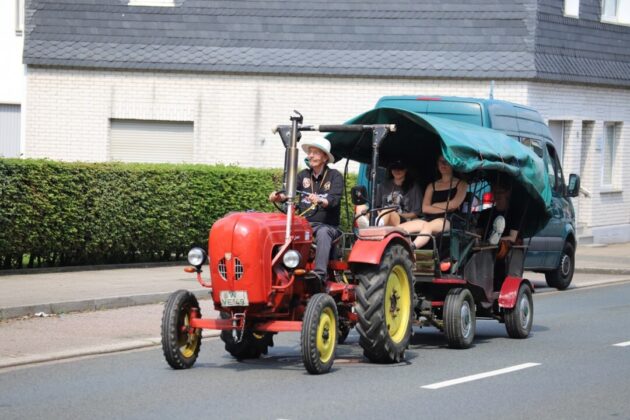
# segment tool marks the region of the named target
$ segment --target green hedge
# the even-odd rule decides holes
[[[272,206],[267,202],[268,193],[281,185],[282,174],[279,170],[242,168],[229,166],[101,163],[65,163],[43,160],[0,159],[0,267],[4,269],[41,266],[99,264],[170,260],[183,258],[192,244],[206,245],[208,231],[213,222],[228,212],[252,209],[271,212]],[[353,180],[347,183],[349,187],[354,184]]]

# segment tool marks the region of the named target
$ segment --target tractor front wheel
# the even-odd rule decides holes
[[[246,328],[243,331],[223,330],[220,335],[221,339],[225,344],[225,350],[237,360],[254,359],[258,358],[263,354],[268,354],[268,346],[273,346],[273,334],[265,332],[256,332]],[[221,318],[225,319],[229,319],[230,315],[226,313],[221,312]]]
[[[185,290],[178,290],[170,296],[165,305],[162,320],[162,349],[167,362],[173,369],[185,369],[193,366],[197,358],[201,344],[201,329],[192,329],[189,327],[191,308],[199,308],[197,298],[191,293]],[[200,309],[197,313],[201,316]]]
[[[372,362],[381,363],[396,363],[402,361],[411,336],[412,321],[414,300],[413,295],[413,284],[412,263],[408,252],[402,245],[393,245],[387,248],[378,266],[364,266],[358,269],[355,273],[359,281],[356,291],[357,301],[356,309],[359,319],[356,328],[360,335],[360,344],[364,351],[364,355]]]
[[[303,321],[301,335],[301,346],[304,365],[308,372],[312,374],[320,374],[329,372],[332,366],[334,361],[337,342],[338,324],[338,313],[334,299],[329,295],[322,293],[318,293],[311,297],[307,305]]]

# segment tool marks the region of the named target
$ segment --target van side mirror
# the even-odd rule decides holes
[[[351,200],[354,205],[362,205],[367,203],[368,201],[367,196],[368,198],[366,186],[362,186],[358,185],[360,186],[355,186],[351,188]]]
[[[575,174],[570,174],[568,182],[567,191],[567,196],[570,197],[577,197],[579,193],[580,189],[580,179],[579,175]]]

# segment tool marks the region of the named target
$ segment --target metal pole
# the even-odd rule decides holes
[[[285,244],[291,241],[291,228],[294,211],[294,204],[293,200],[296,194],[296,182],[298,153],[297,147],[298,129],[298,125],[302,123],[303,117],[296,111],[297,116],[292,116],[290,119],[292,122],[290,143],[287,149],[287,169],[285,177],[286,193],[289,200],[287,208],[287,217],[285,233]]]

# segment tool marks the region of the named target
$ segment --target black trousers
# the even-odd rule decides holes
[[[314,259],[315,266],[313,271],[323,280],[326,280],[327,267],[329,260],[333,241],[339,236],[339,232],[337,228],[326,224],[317,224],[313,224],[314,241],[316,248],[315,261]]]

